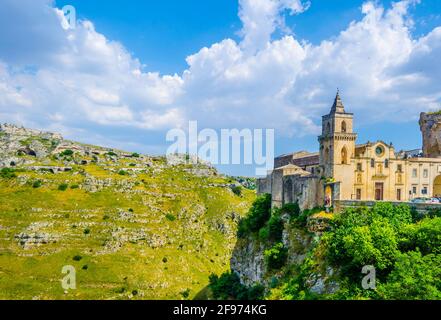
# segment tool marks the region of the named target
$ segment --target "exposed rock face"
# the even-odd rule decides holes
[[[422,134],[423,140],[423,153],[424,157],[435,158],[441,158],[441,113],[421,113],[419,123]]]

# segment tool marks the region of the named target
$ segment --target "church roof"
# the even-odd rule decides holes
[[[345,113],[344,106],[340,96],[339,92],[338,90],[333,104],[333,105],[331,109],[331,114],[334,113]]]
[[[291,170],[290,175],[295,175],[306,176],[311,175],[311,173],[307,171],[306,171],[299,167],[293,164],[289,164],[275,169],[276,171],[280,171]]]

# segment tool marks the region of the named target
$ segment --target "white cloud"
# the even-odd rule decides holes
[[[302,0],[240,0],[239,3],[240,7],[239,12],[239,16],[242,22],[243,26],[241,33],[243,40],[241,44],[245,52],[253,54],[257,51],[263,49],[270,44],[271,39],[271,35],[275,32],[277,28],[287,31],[283,17],[283,11],[288,10],[291,15],[301,13],[308,9],[309,5],[309,2],[302,3]]]
[[[438,108],[441,98],[441,67],[438,61],[441,54],[441,27],[420,38],[414,38],[411,32],[412,22],[407,9],[417,1],[400,1],[387,10],[371,1],[362,5],[363,19],[352,23],[332,40],[325,40],[317,45],[298,40],[291,34],[272,40],[276,30],[285,30],[284,13],[298,14],[308,9],[309,2],[296,0],[240,0],[239,15],[243,23],[241,42],[227,39],[200,50],[187,58],[188,68],[182,75],[163,75],[143,71],[141,63],[130,54],[121,43],[111,41],[96,31],[91,21],[80,21],[75,30],[64,30],[50,1],[38,0],[24,0],[20,7],[15,0],[5,0],[0,9],[0,17],[8,17],[12,11],[23,24],[18,28],[5,28],[5,24],[16,25],[12,19],[0,20],[0,113],[3,119],[31,126],[63,128],[67,132],[97,132],[96,126],[137,128],[141,130],[159,131],[176,126],[183,127],[188,120],[198,120],[201,127],[225,128],[236,127],[275,127],[281,135],[317,134],[319,117],[328,111],[337,86],[341,88],[347,109],[361,115],[359,121],[379,121],[389,118],[404,120],[417,116],[419,111]],[[28,43],[28,34],[33,35],[34,39]],[[12,50],[10,45],[11,39],[16,39]]]

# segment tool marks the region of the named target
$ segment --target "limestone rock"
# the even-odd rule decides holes
[[[421,113],[419,123],[423,138],[423,153],[424,157],[435,158],[441,158],[441,113]]]

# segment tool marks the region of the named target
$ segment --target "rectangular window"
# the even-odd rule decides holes
[[[397,195],[396,198],[397,196],[397,201],[401,201],[401,189],[397,189]]]
[[[428,178],[428,169],[424,169],[423,173],[423,177],[426,178]]]
[[[362,171],[362,163],[357,163],[357,171]]]
[[[356,189],[356,200],[361,200],[361,189]]]
[[[412,172],[412,176],[413,178],[417,178],[418,174],[417,169],[413,169]]]
[[[427,195],[428,193],[428,188],[427,187],[423,187],[422,192],[423,195]]]
[[[418,187],[414,186],[412,188],[412,193],[415,194],[417,193],[417,188]]]
[[[375,168],[375,160],[373,159],[371,159],[371,168]]]
[[[402,166],[403,165],[399,164],[397,166],[397,171],[401,173],[402,171]]]

